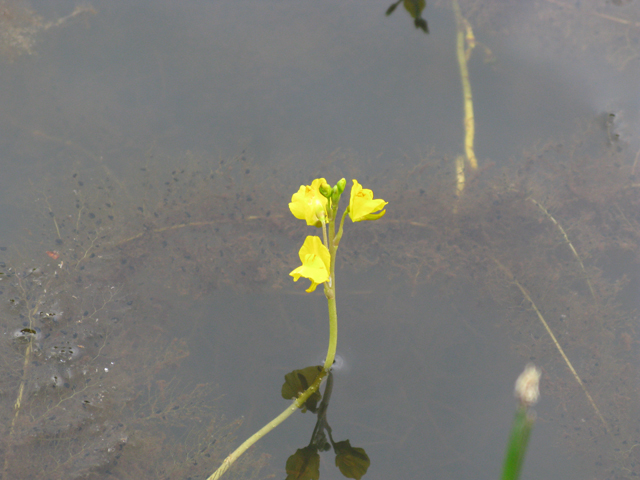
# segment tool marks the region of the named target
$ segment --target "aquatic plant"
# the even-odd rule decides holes
[[[322,239],[317,236],[307,236],[298,253],[302,264],[290,273],[296,282],[302,277],[309,279],[312,285],[305,291],[313,292],[319,284],[323,284],[328,304],[329,326],[329,345],[324,364],[306,390],[299,392],[292,404],[273,420],[249,438],[224,460],[221,466],[207,480],[215,480],[221,477],[235,461],[241,455],[251,446],[276,427],[297,410],[305,408],[305,403],[318,389],[323,380],[329,373],[334,362],[336,352],[338,323],[337,318],[335,269],[337,251],[343,234],[344,223],[347,215],[355,222],[377,220],[386,214],[385,206],[389,203],[381,199],[375,199],[372,190],[363,188],[354,178],[349,203],[342,214],[337,231],[336,224],[340,199],[346,185],[346,179],[342,178],[332,188],[323,177],[312,181],[311,185],[302,185],[292,197],[289,208],[295,217],[306,221],[307,225],[322,228]],[[346,450],[342,448],[342,458],[351,451],[351,446]],[[346,463],[341,460],[340,465]]]
[[[522,469],[530,435],[532,430],[535,419],[535,413],[530,408],[536,404],[539,398],[539,380],[542,372],[534,365],[530,363],[517,379],[514,392],[518,401],[518,405],[507,445],[503,466],[502,480],[517,480]]]
[[[213,398],[220,396],[213,386],[204,382],[193,383],[172,373],[192,353],[185,339],[171,335],[164,326],[171,315],[163,302],[140,293],[128,282],[143,265],[138,256],[152,250],[135,241],[126,224],[131,215],[127,202],[118,202],[110,183],[113,177],[85,188],[86,176],[75,173],[67,175],[62,187],[49,191],[45,183],[30,193],[37,217],[42,219],[41,236],[36,233],[37,242],[0,247],[0,325],[2,333],[0,380],[4,400],[0,404],[0,414],[5,420],[0,443],[2,478],[94,479],[105,478],[105,471],[116,478],[183,478],[214,469],[241,425],[242,419],[225,419]],[[236,473],[245,477],[259,476],[267,461],[248,454],[236,468]],[[34,233],[39,229],[37,220],[31,222]],[[153,317],[142,313],[154,311]]]
[[[216,290],[232,288],[241,294],[265,290],[276,303],[290,301],[290,293],[281,294],[284,281],[305,262],[291,253],[299,250],[310,226],[279,214],[291,177],[304,175],[297,158],[273,172],[243,153],[219,163],[188,153],[176,159],[183,167],[137,169],[122,184],[98,164],[92,182],[86,174],[64,173],[42,181],[20,198],[35,210],[32,242],[2,252],[3,323],[6,332],[0,381],[7,393],[4,404],[6,473],[14,478],[80,478],[88,472],[125,472],[120,478],[133,478],[136,473],[127,466],[201,475],[214,470],[228,453],[236,424],[219,434],[226,421],[196,422],[209,414],[213,396],[173,381],[170,373],[188,353],[189,336],[169,348],[160,328],[175,325],[170,306],[156,294],[170,288],[192,303]],[[476,322],[466,330],[442,315],[447,328],[439,330],[437,306],[423,317],[405,318],[395,340],[430,352],[421,357],[401,356],[403,361],[414,359],[415,373],[412,377],[380,375],[386,389],[378,394],[395,400],[400,387],[437,409],[439,384],[429,370],[448,347],[459,345],[462,334],[492,327],[479,320],[495,305],[497,325],[509,335],[509,349],[544,368],[546,398],[559,404],[559,415],[544,408],[538,415],[562,429],[563,439],[587,464],[600,454],[595,470],[610,478],[626,478],[636,472],[638,392],[634,366],[639,360],[634,272],[637,268],[640,216],[637,181],[631,174],[633,161],[606,144],[594,151],[593,142],[598,126],[593,122],[583,124],[574,137],[562,138],[534,148],[509,166],[482,169],[468,182],[463,195],[456,198],[449,158],[432,155],[417,160],[411,169],[385,171],[365,181],[394,207],[393,217],[349,230],[348,242],[340,242],[340,263],[359,274],[375,269],[389,288],[381,296],[395,313],[410,296],[436,291],[445,303],[459,307],[462,297],[471,300]],[[365,171],[348,152],[334,152],[321,166],[329,177],[345,171],[362,180]],[[234,322],[219,322],[211,368],[219,368],[220,348],[239,327]],[[202,453],[205,444],[191,436],[179,444],[167,431],[167,422],[184,432],[200,427],[203,441],[219,440]],[[405,426],[413,405],[378,420],[381,429]],[[370,303],[359,308],[381,332],[386,328],[385,311]],[[593,399],[589,400],[543,323],[542,316]],[[26,385],[12,436],[10,430],[23,377]],[[385,452],[399,458],[408,453],[382,438]],[[435,426],[461,436],[454,421],[435,420]],[[227,474],[238,474],[251,452],[247,452]],[[275,314],[268,328],[284,327],[287,321]],[[28,342],[34,342],[29,369],[24,371]],[[55,459],[55,469],[43,467],[46,459]],[[437,473],[440,466],[437,458],[429,466]],[[418,432],[407,438],[419,446]],[[484,340],[474,333],[468,335],[480,344]],[[51,355],[68,350],[70,358]],[[144,286],[133,280],[150,278]],[[419,413],[410,421],[424,422]],[[28,248],[40,257],[20,252]],[[376,451],[376,464],[385,462]]]

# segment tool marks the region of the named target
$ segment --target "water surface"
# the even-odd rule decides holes
[[[308,231],[286,209],[291,194],[316,177],[357,179],[391,203],[381,222],[347,225],[338,271],[339,351],[350,367],[335,375],[329,418],[335,437],[365,449],[372,460],[366,477],[497,478],[513,409],[512,384],[528,360],[542,367],[542,399],[525,469],[526,476],[552,478],[627,478],[637,473],[637,335],[638,149],[638,19],[633,2],[519,5],[460,3],[478,43],[468,63],[474,106],[479,173],[468,172],[467,189],[456,199],[454,161],[464,150],[463,113],[454,16],[448,0],[427,6],[428,36],[418,29],[402,6],[386,18],[387,3],[329,1],[314,6],[291,2],[96,2],[63,24],[48,24],[74,11],[72,2],[60,1],[8,6],[18,13],[1,27],[22,42],[5,45],[2,59],[0,201],[4,357],[2,413],[6,426],[3,478],[18,474],[47,478],[118,478],[206,477],[233,447],[287,406],[279,390],[286,372],[314,364],[325,355],[328,328],[323,294],[308,294],[287,275],[297,264],[297,250]],[[308,443],[315,419],[299,413],[263,441],[237,475],[284,477],[287,457]],[[602,413],[594,410],[538,318],[536,307],[549,324]],[[17,344],[12,334],[27,327],[43,337]],[[323,478],[337,474],[329,451],[320,463]],[[14,408],[23,384],[22,408]]]

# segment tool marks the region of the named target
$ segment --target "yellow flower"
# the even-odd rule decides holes
[[[329,251],[322,243],[319,237],[315,236],[307,236],[303,245],[299,251],[299,255],[302,265],[291,272],[290,275],[294,277],[296,283],[300,277],[308,278],[312,283],[307,292],[313,292],[318,284],[324,283],[329,279],[330,271],[330,255]]]
[[[321,217],[326,214],[328,199],[321,194],[319,190],[321,185],[325,185],[330,188],[324,178],[314,179],[311,186],[301,186],[298,192],[292,196],[292,200],[289,204],[289,208],[294,216],[299,219],[306,220],[307,225],[320,227],[322,223]]]
[[[350,196],[349,214],[353,222],[357,222],[365,220],[375,220],[381,217],[387,212],[383,209],[388,203],[381,199],[373,199],[373,192],[369,189],[363,189],[361,185],[354,178]]]

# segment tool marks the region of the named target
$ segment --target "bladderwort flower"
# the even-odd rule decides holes
[[[325,219],[328,206],[328,198],[321,193],[320,189],[326,190],[328,188],[330,193],[331,188],[323,177],[312,181],[311,185],[304,185],[300,187],[299,191],[293,194],[289,207],[293,215],[299,219],[306,220],[308,226],[313,226],[320,227]]]
[[[220,466],[207,480],[218,480],[235,460],[257,441],[291,415],[296,409],[305,409],[305,404],[318,390],[323,380],[330,372],[336,357],[338,320],[337,316],[336,299],[335,265],[337,252],[343,233],[344,222],[348,213],[354,222],[379,219],[387,212],[383,209],[388,203],[381,199],[374,199],[372,190],[365,189],[354,179],[349,206],[340,214],[338,213],[340,200],[346,186],[346,179],[342,178],[332,188],[324,178],[317,178],[308,186],[303,185],[292,197],[289,207],[294,217],[306,221],[307,225],[321,227],[322,239],[317,236],[307,236],[299,252],[301,265],[289,273],[297,283],[301,276],[309,279],[312,285],[305,291],[313,292],[319,284],[324,284],[324,293],[327,300],[329,323],[329,343],[324,363],[314,381],[302,393],[298,392],[291,406],[250,437],[225,459]],[[346,441],[333,445],[336,452],[336,463],[345,477],[360,479],[369,466],[369,460],[363,449],[354,448]],[[301,471],[297,459],[295,464],[287,463],[287,470],[295,470],[297,477]],[[317,467],[305,471],[303,476],[317,478]]]
[[[349,214],[353,222],[357,222],[367,220],[376,220],[382,217],[387,211],[383,209],[388,203],[381,199],[374,199],[372,190],[363,188],[354,178],[351,190],[349,209]]]
[[[290,274],[296,283],[301,276],[311,280],[312,284],[306,291],[313,292],[319,284],[326,282],[330,277],[330,255],[329,251],[322,243],[319,237],[315,236],[307,236],[303,245],[299,251],[299,255],[302,265],[293,270]]]

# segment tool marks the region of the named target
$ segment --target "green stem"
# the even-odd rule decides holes
[[[336,289],[335,266],[338,246],[336,241],[335,222],[337,214],[338,204],[336,203],[331,209],[329,225],[329,240],[330,262],[330,273],[329,282],[325,282],[324,292],[328,302],[328,308],[330,327],[330,334],[328,350],[324,365],[324,371],[328,372],[331,368],[335,359],[337,344],[337,311],[335,293]],[[344,222],[344,215],[342,220]]]
[[[330,331],[329,344],[327,354],[323,368],[324,373],[328,373],[332,366],[335,359],[337,344],[337,312],[335,294],[332,298],[328,298],[328,307],[330,326]]]
[[[311,386],[304,392],[288,407],[279,415],[253,435],[248,439],[226,458],[221,465],[207,480],[218,480],[228,469],[246,450],[285,420],[297,410],[302,407],[309,397],[318,390],[324,378],[328,374],[324,371],[322,371]]]
[[[301,408],[309,397],[318,390],[324,378],[329,372],[335,359],[337,344],[337,311],[335,295],[335,262],[338,244],[342,235],[342,228],[346,214],[346,210],[340,224],[339,236],[336,238],[335,221],[337,215],[338,201],[329,210],[329,236],[327,240],[325,225],[322,225],[325,246],[328,239],[328,247],[330,254],[330,272],[329,281],[324,283],[325,296],[327,297],[330,328],[329,344],[327,354],[323,368],[312,385],[304,392],[284,411],[248,439],[226,458],[220,466],[207,480],[218,480],[241,455],[250,447],[294,413],[297,409]]]
[[[524,460],[528,442],[534,422],[533,415],[529,413],[528,408],[521,404],[518,408],[513,422],[508,445],[506,450],[503,468],[502,480],[518,480]]]
[[[326,223],[324,222],[322,222],[321,229],[322,229],[323,237],[323,243],[328,249],[328,243],[326,227]]]
[[[343,213],[339,227],[339,229],[337,235],[335,236],[334,243],[337,250],[337,248],[342,237],[343,232],[343,228],[344,222],[346,217],[349,212],[349,206],[347,206],[347,207]]]

